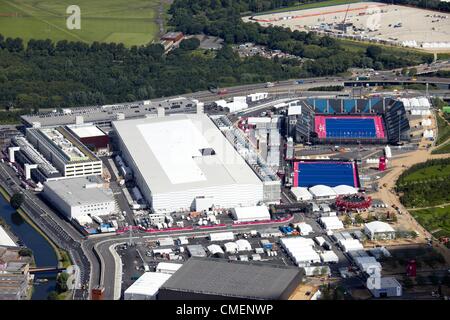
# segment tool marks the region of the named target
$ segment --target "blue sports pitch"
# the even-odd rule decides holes
[[[342,185],[347,185],[359,188],[356,170],[353,162],[330,162],[332,161],[304,162],[300,161],[300,162],[295,163],[295,167],[294,186],[303,187],[310,187],[321,184],[331,187]]]
[[[325,118],[326,124],[326,134],[327,138],[377,138],[375,123],[374,119],[342,118]]]

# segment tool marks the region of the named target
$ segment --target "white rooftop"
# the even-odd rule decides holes
[[[156,268],[157,273],[158,272],[163,272],[167,271],[174,272],[178,270],[182,265],[182,264],[177,263],[159,262]]]
[[[358,189],[348,185],[339,185],[334,187],[333,186],[333,191],[338,195],[349,195],[356,194],[358,193]]]
[[[237,207],[233,208],[237,220],[242,220],[261,219],[265,219],[270,220],[271,216],[267,206],[251,206],[247,207]]]
[[[106,134],[96,126],[92,125],[88,125],[80,126],[73,125],[68,127],[80,138],[92,137],[99,136],[103,136]]]
[[[102,186],[103,181],[99,178],[95,176],[88,176],[84,177],[78,177],[66,179],[54,180],[49,180],[44,183],[44,193],[46,188],[49,188],[70,206],[76,206],[90,204],[109,202],[115,201],[111,190],[107,189]]]
[[[288,109],[288,115],[300,115],[302,112],[302,106],[300,105],[290,105]]]
[[[114,127],[133,159],[145,182],[153,193],[184,191],[188,189],[211,187],[222,185],[245,184],[257,184],[261,183],[257,176],[209,118],[206,114],[181,114],[155,118],[147,118],[112,122]],[[213,149],[215,154],[211,155],[202,155],[202,149]]]
[[[303,187],[292,187],[291,190],[292,194],[296,197],[297,200],[311,200],[313,197],[311,193],[309,192],[307,188]]]
[[[13,247],[17,246],[15,242],[13,240],[7,233],[3,228],[4,227],[0,226],[0,246],[13,246]]]
[[[365,224],[365,228],[373,234],[378,233],[390,232],[394,232],[395,230],[387,223],[379,221],[373,221]]]
[[[332,188],[328,186],[322,185],[316,185],[310,188],[309,187],[309,192],[315,197],[331,197],[336,196],[336,194]]]
[[[125,295],[132,295],[147,296],[152,297],[156,295],[160,288],[171,276],[171,274],[164,273],[158,272],[145,272],[142,276],[135,281],[129,288],[125,290]]]

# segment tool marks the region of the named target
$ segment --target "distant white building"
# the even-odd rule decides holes
[[[81,177],[48,181],[44,182],[43,196],[56,208],[69,219],[77,218],[83,220],[83,216],[89,215],[92,216],[99,216],[112,214],[116,209],[114,198],[111,190],[104,187],[104,183],[99,177],[93,176]]]
[[[323,185],[317,185],[310,188],[309,187],[309,191],[313,196],[314,198],[319,200],[324,199],[322,200],[329,199],[335,199],[336,195],[335,191],[331,187]]]
[[[158,272],[145,272],[142,276],[135,281],[129,288],[125,290],[124,295],[124,300],[155,300],[160,288],[171,276],[171,274],[164,273]]]
[[[395,237],[395,230],[387,223],[379,221],[372,221],[374,222],[367,223],[365,224],[364,229],[365,234],[372,240],[385,240],[394,239]]]
[[[322,217],[321,216],[320,221],[325,230],[333,230],[342,229],[345,227],[344,226],[341,220],[339,220],[339,218],[335,216],[330,216],[328,217]]]
[[[375,298],[394,297],[398,297],[402,296],[402,285],[393,277],[368,277],[366,286]]]
[[[232,209],[230,209],[234,219],[238,222],[262,221],[271,219],[270,213],[267,207],[268,206],[252,206],[248,207],[236,207]]]
[[[224,208],[243,206],[253,206],[264,200],[263,184],[256,174],[206,114],[177,114],[168,116],[117,121],[113,121],[112,125],[118,136],[118,143],[124,160],[132,170],[135,181],[144,198],[156,212],[169,212],[195,209],[197,199],[207,199],[207,203],[200,206],[204,208],[213,205]]]
[[[312,226],[304,222],[302,222],[294,225],[294,227],[298,228],[299,231],[301,235],[309,235],[309,234],[314,232]]]
[[[159,262],[156,268],[156,272],[164,273],[168,274],[172,274],[176,272],[182,265],[182,264],[177,263]]]
[[[313,263],[320,263],[321,259],[318,253],[314,249],[314,242],[311,238],[295,237],[290,237],[288,238],[283,238],[280,240],[282,246],[286,251],[292,259],[298,266],[303,267],[308,266]]]
[[[297,202],[298,201],[308,201],[313,199],[313,195],[309,192],[307,188],[303,187],[292,187],[290,191],[294,196]]]
[[[14,241],[8,234],[2,226],[0,224],[0,246],[7,246],[16,247],[17,245]]]

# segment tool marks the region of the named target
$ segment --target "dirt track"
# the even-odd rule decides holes
[[[415,220],[401,203],[394,191],[395,185],[398,178],[404,170],[415,164],[427,161],[433,159],[450,158],[450,154],[438,154],[432,155],[431,152],[435,147],[427,149],[420,149],[416,151],[403,154],[399,157],[392,157],[389,162],[390,171],[379,180],[379,190],[375,193],[372,196],[381,200],[389,206],[396,205],[403,214],[397,216],[398,221],[397,224],[403,228],[417,231],[419,235],[416,242],[426,242],[426,238],[432,238],[432,235]],[[444,256],[448,264],[450,265],[450,251],[443,245],[436,242],[437,246],[436,247]],[[433,119],[433,129],[436,129],[435,119]],[[424,145],[428,142],[422,141],[421,145]]]

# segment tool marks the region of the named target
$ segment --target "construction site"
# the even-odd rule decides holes
[[[296,30],[308,32],[314,32],[335,37],[408,47],[419,48],[430,51],[441,52],[450,51],[450,28],[449,17],[444,13],[416,8],[375,2],[360,2],[356,3],[286,12],[243,17],[245,22],[256,22],[263,26],[280,26]]]

